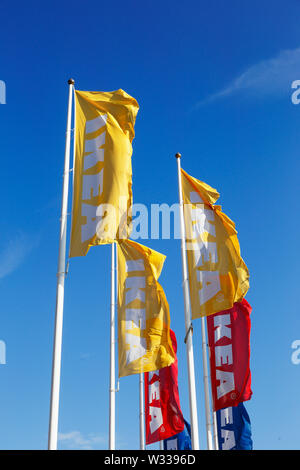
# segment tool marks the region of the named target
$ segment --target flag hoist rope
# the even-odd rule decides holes
[[[187,363],[188,369],[189,395],[191,430],[192,450],[199,450],[199,439],[198,422],[197,409],[196,394],[195,379],[194,362],[192,336],[190,302],[187,269],[185,233],[185,229],[183,207],[182,187],[181,176],[181,164],[180,162],[181,156],[178,152],[175,156],[177,160],[178,178],[179,201],[180,207],[180,218],[181,240],[182,266],[183,283],[184,305],[186,340]]]
[[[68,206],[69,175],[70,171],[70,154],[71,132],[72,100],[74,85],[74,79],[68,80],[69,88],[67,122],[65,148],[65,156],[63,180],[60,233],[58,263],[56,301],[55,323],[52,368],[52,380],[51,387],[50,410],[48,444],[48,450],[57,450],[58,430],[59,400],[60,390],[61,357],[62,341],[63,317],[64,291],[64,284],[66,272],[66,246]]]

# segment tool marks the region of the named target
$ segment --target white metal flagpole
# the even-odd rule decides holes
[[[217,418],[216,413],[217,412],[213,411],[213,420],[214,438],[214,442],[215,450],[219,450],[218,438],[217,423]]]
[[[65,150],[65,156],[63,180],[63,184],[60,233],[58,263],[56,300],[55,328],[54,337],[51,392],[50,407],[49,432],[48,437],[48,450],[57,450],[58,428],[59,402],[60,386],[61,360],[62,339],[63,317],[64,291],[64,284],[66,272],[66,247],[68,198],[69,180],[71,129],[72,101],[74,82],[73,78],[68,80],[69,87],[68,108],[66,133]]]
[[[139,376],[139,405],[140,431],[140,450],[145,450],[145,421],[144,400],[144,378],[143,373],[140,373]]]
[[[115,274],[116,270],[115,263],[115,243],[111,243],[111,305],[110,328],[110,377],[109,400],[109,450],[115,450],[115,392],[116,394],[115,385],[115,302]]]
[[[205,385],[205,392],[208,398],[208,409],[212,408],[212,426],[210,423],[209,432],[207,428],[207,441],[212,440],[211,446],[211,450],[219,450],[218,438],[217,423],[217,418],[216,413],[210,403],[209,394],[209,390],[212,391],[211,375],[208,371],[207,362],[208,364],[207,355],[207,351],[209,351],[209,347],[207,343],[206,336],[206,327],[208,323],[206,318],[206,322],[203,316],[202,319],[202,327],[204,334],[202,331],[202,342],[203,352],[205,358],[206,366],[204,366],[205,372],[204,376],[208,376]],[[210,417],[211,420],[211,414]],[[211,423],[211,421],[208,422]],[[210,388],[209,386],[210,383]]]
[[[205,402],[206,423],[207,445],[209,450],[213,450],[213,434],[212,419],[210,403],[209,386],[209,376],[208,369],[207,350],[206,332],[205,328],[206,324],[204,317],[201,318],[202,334],[202,345],[203,367],[203,378],[204,382]]]
[[[181,239],[182,264],[183,286],[184,302],[185,324],[186,336],[185,340],[186,342],[187,360],[188,370],[189,392],[190,415],[191,427],[191,437],[193,450],[199,450],[199,442],[198,419],[197,413],[196,390],[195,382],[194,359],[193,353],[192,330],[191,316],[189,291],[187,270],[186,249],[186,241],[183,205],[181,174],[181,162],[180,164],[181,154],[177,153],[175,156],[177,160],[178,176],[179,201],[180,205],[180,217]]]

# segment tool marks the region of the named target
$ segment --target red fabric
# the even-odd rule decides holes
[[[163,368],[153,373],[144,373],[145,382],[145,415],[146,443],[147,445],[173,436],[178,433],[183,431],[184,427],[184,419],[181,411],[178,388],[178,363],[176,355],[177,349],[177,344],[174,332],[170,330],[173,348],[175,353],[175,361],[171,366]]]
[[[212,392],[214,411],[228,407],[236,406],[241,402],[249,400],[252,396],[251,385],[250,358],[250,332],[251,326],[250,315],[252,308],[244,298],[241,302],[236,302],[232,308],[227,310],[222,311],[207,317],[208,337],[210,356],[210,367]]]

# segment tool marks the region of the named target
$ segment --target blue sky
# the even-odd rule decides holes
[[[300,106],[293,105],[291,83],[300,78],[300,1],[291,0],[288,6],[277,0],[230,1],[134,1],[109,3],[96,1],[54,1],[45,5],[35,1],[2,3],[0,39],[0,79],[6,83],[6,105],[0,105],[2,163],[0,193],[2,204],[0,251],[0,284],[1,296],[0,339],[7,344],[7,363],[0,366],[0,449],[45,449],[47,444],[59,226],[67,102],[67,78],[74,77],[76,89],[109,91],[122,88],[137,99],[140,107],[136,123],[136,137],[133,144],[133,202],[147,204],[177,202],[177,171],[174,153],[182,153],[182,166],[190,174],[218,189],[223,210],[236,224],[243,257],[250,271],[250,289],[246,297],[252,306],[251,359],[253,398],[245,404],[251,420],[255,449],[298,449],[300,367],[291,362],[291,343],[300,337],[299,306],[299,152]],[[62,362],[59,448],[107,448],[108,422],[110,246],[92,248],[85,258],[72,259],[66,282]],[[176,240],[138,240],[168,256],[160,279],[170,304],[171,324],[178,340],[179,390],[183,414],[189,418],[181,273],[180,242]],[[117,396],[116,447],[122,449],[139,448],[138,419],[138,376],[121,378]],[[194,321],[194,341],[200,438],[200,447],[206,449],[203,392],[200,323]]]

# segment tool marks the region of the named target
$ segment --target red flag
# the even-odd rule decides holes
[[[212,392],[214,411],[224,408],[236,406],[241,402],[249,400],[252,396],[251,385],[250,358],[250,331],[251,327],[250,314],[253,307],[243,298],[241,302],[236,302],[231,309],[222,311],[207,317],[208,337],[210,353],[210,365]]]
[[[177,350],[177,344],[174,332],[170,330],[173,348],[175,353],[175,360],[172,365],[153,372],[144,373],[145,383],[145,412],[146,434],[146,443],[147,445],[173,436],[178,433],[182,432],[184,428],[184,419],[181,411],[179,398],[178,385],[178,363],[176,354]]]

